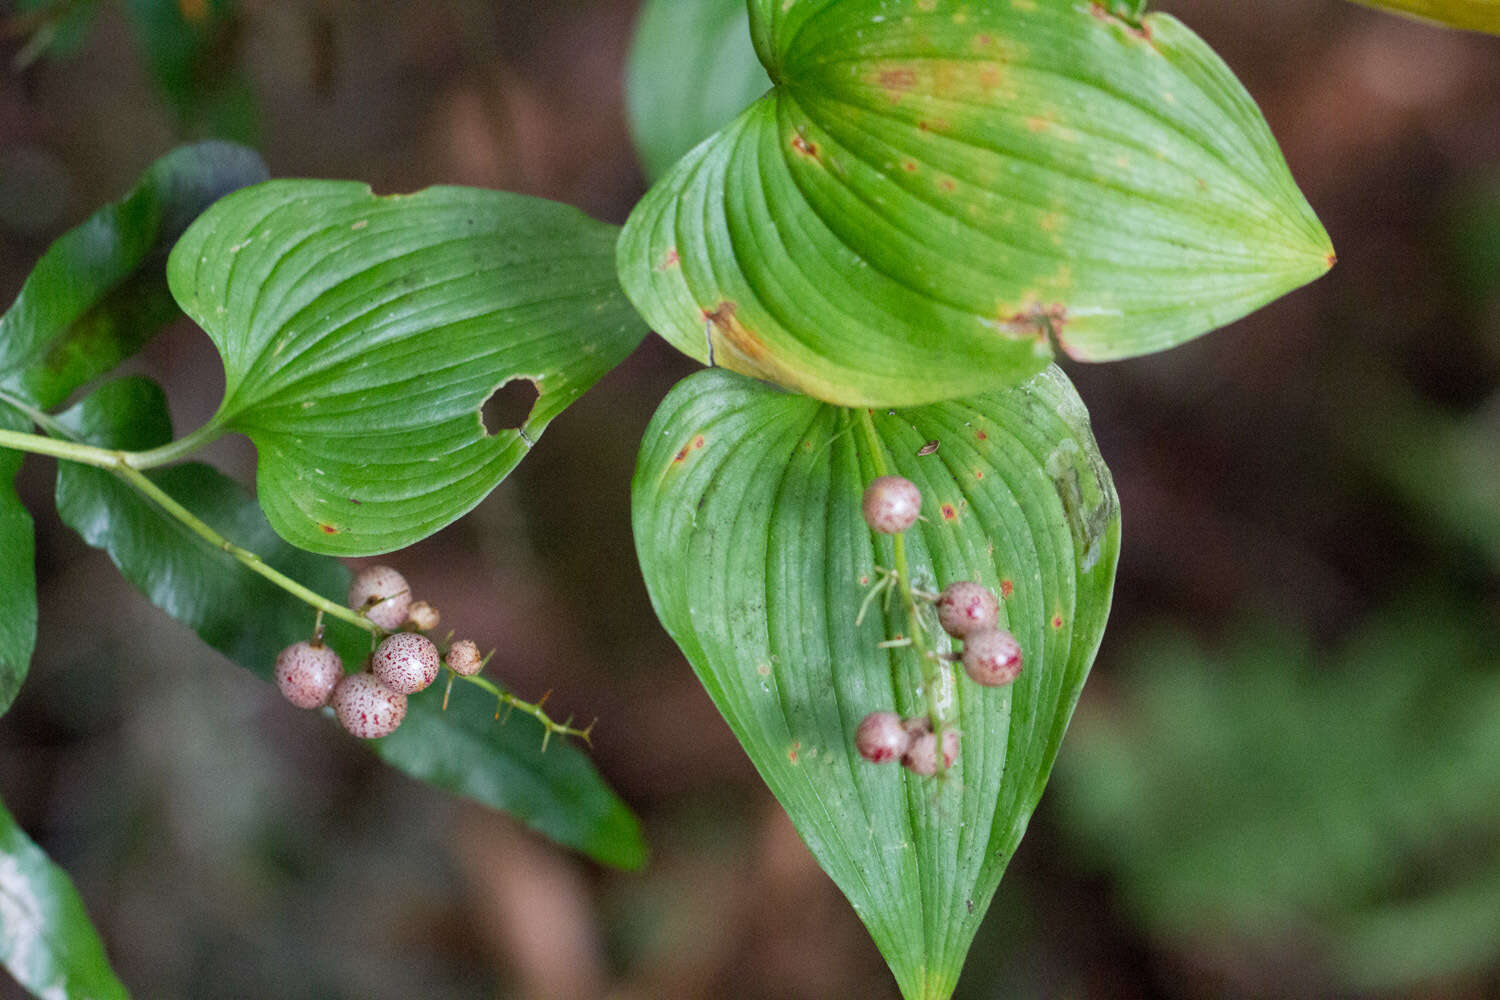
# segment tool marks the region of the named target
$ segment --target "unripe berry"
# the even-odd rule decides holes
[[[433,643],[424,636],[415,633],[403,632],[389,636],[382,641],[372,657],[371,672],[386,687],[397,694],[406,695],[423,690],[435,680],[441,666],[441,657]]]
[[[867,524],[876,531],[887,534],[896,534],[906,531],[919,517],[921,505],[921,494],[913,482],[898,476],[882,476],[870,483],[863,496],[862,509]]]
[[[441,620],[438,610],[426,601],[416,601],[411,604],[407,614],[407,621],[420,630],[426,632],[437,628]]]
[[[385,566],[371,566],[362,570],[353,578],[348,594],[348,606],[357,610],[365,610],[367,619],[386,631],[395,631],[406,621],[411,604],[410,588],[404,576],[395,569]]]
[[[962,638],[976,632],[995,628],[998,619],[999,605],[997,598],[989,589],[978,583],[965,581],[952,583],[944,589],[936,604],[940,625],[947,633],[957,638]]]
[[[875,712],[866,716],[857,729],[855,744],[859,755],[871,763],[882,764],[900,759],[910,748],[912,737],[897,714],[890,712]]]
[[[274,673],[276,684],[285,698],[297,707],[306,709],[316,708],[327,704],[336,685],[343,676],[342,662],[336,653],[326,645],[302,641],[283,649],[276,659]]]
[[[450,647],[447,656],[447,665],[456,673],[463,676],[472,676],[479,673],[484,664],[477,646],[472,640],[465,639],[455,643]]]
[[[968,676],[978,684],[991,687],[1006,685],[1013,682],[1022,672],[1022,651],[1015,637],[1006,630],[990,629],[970,634],[965,638],[962,662]]]
[[[913,740],[912,745],[902,760],[903,766],[916,775],[926,777],[935,775],[938,769],[937,760],[938,737],[929,730]],[[948,729],[942,735],[943,761],[944,769],[951,768],[956,760],[959,750],[959,735],[956,730]]]
[[[333,692],[331,702],[340,723],[350,734],[362,739],[373,739],[388,735],[396,730],[404,719],[407,707],[407,696],[391,691],[370,673],[346,674]]]

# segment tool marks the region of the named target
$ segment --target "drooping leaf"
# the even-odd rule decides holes
[[[717,130],[772,86],[751,45],[746,0],[648,0],[641,10],[630,55],[626,84],[627,109],[633,138],[649,178],[659,178],[685,153]]]
[[[608,864],[635,867],[645,857],[639,824],[576,746],[556,741],[542,754],[540,729],[526,720],[481,728],[477,719],[491,720],[493,704],[482,692],[459,688],[448,713],[439,712],[440,691],[413,697],[400,736],[377,742],[374,750],[391,765],[436,787],[515,815],[539,832]],[[102,549],[151,602],[195,630],[209,644],[262,678],[270,678],[277,651],[311,634],[313,610],[199,537],[109,471],[70,463],[59,464],[57,502],[60,516],[90,544]],[[152,473],[155,483],[229,540],[258,554],[266,563],[334,601],[347,593],[350,572],[337,560],[296,549],[276,536],[255,501],[237,483],[204,464],[188,463]],[[98,445],[134,450],[158,446],[172,437],[162,390],[142,378],[109,382],[60,419],[80,437]],[[327,638],[352,669],[370,651],[369,635],[337,620],[329,620]]]
[[[0,448],[0,715],[8,710],[26,677],[36,640],[37,612],[34,558],[34,533],[31,517],[17,495],[13,483],[24,456],[19,452]],[[26,431],[31,429],[31,421],[0,402],[0,429]]]
[[[1500,34],[1500,0],[1355,0],[1365,5],[1471,30]]]
[[[171,256],[169,275],[174,296],[212,338],[225,361],[227,389],[213,424],[249,435],[259,449],[258,498],[274,528],[298,547],[338,554],[366,554],[396,549],[425,537],[471,509],[515,467],[555,416],[633,350],[645,332],[619,288],[611,266],[616,229],[565,206],[512,194],[459,188],[433,188],[408,196],[375,197],[365,185],[345,182],[275,181],[222,200],[190,229]],[[531,380],[540,394],[521,428],[486,431],[480,408],[495,389],[512,380]]]
[[[195,217],[225,193],[266,179],[266,168],[254,151],[228,143],[208,142],[179,148],[157,160],[123,200],[106,206],[57,240],[39,261],[16,300],[0,320],[0,388],[45,409],[63,402],[73,391],[138,351],[159,329],[181,315],[167,288],[165,265],[170,248]]]
[[[949,997],[971,940],[1041,792],[1104,628],[1118,555],[1119,517],[1113,486],[1094,443],[1081,401],[1054,367],[1009,391],[869,416],[887,466],[920,486],[927,521],[906,534],[912,580],[930,588],[975,579],[1003,596],[1003,620],[1023,646],[1026,669],[1013,687],[980,690],[965,680],[956,693],[963,747],[955,769],[940,784],[862,762],[852,747],[854,729],[869,711],[922,711],[916,654],[876,645],[907,629],[895,610],[855,623],[866,586],[894,562],[890,539],[873,536],[860,515],[861,492],[880,468],[864,433],[864,416],[717,370],[693,375],[670,394],[648,428],[632,491],[636,542],[654,608],[816,857],[855,906],[909,998]]]
[[[0,802],[0,962],[19,984],[38,997],[60,1000],[128,1000],[128,993],[112,971],[102,944],[70,879],[21,829],[7,809]]]
[[[1325,272],[1334,259],[1327,236],[1301,195],[1260,112],[1230,71],[1201,40],[1170,16],[1152,13],[1136,24],[1094,4],[1055,0],[993,5],[943,0],[752,0],[751,32],[776,88],[672,169],[633,212],[619,243],[618,269],[627,292],[658,332],[696,358],[846,405],[917,405],[1011,385],[1044,368],[1055,346],[1078,360],[1101,361],[1161,350],[1223,325]]]

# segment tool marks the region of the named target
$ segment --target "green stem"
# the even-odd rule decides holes
[[[145,451],[126,453],[129,464],[136,469],[148,469],[171,463],[186,457],[222,436],[224,432],[223,428],[215,422],[211,421],[193,432],[159,447]]]
[[[227,540],[159,487],[141,471],[122,462],[114,468],[124,479],[209,544],[231,555],[249,569],[318,610],[378,636],[383,631],[361,613],[331,601],[266,564],[258,555]]]
[[[36,454],[46,455],[102,468],[114,469],[127,465],[127,453],[100,448],[67,440],[62,440],[29,433],[0,430],[0,447]]]
[[[950,699],[942,696],[952,682],[951,670],[928,646],[927,626],[921,619],[921,607],[912,585],[904,533],[890,535],[893,550],[892,567],[907,615],[911,647],[916,654],[922,667],[923,689],[926,698],[928,714],[933,730],[939,737],[952,726]],[[857,412],[877,476],[890,475],[884,447],[876,432],[870,410],[861,407]],[[938,768],[942,769],[942,756],[940,752]]]
[[[546,731],[543,741],[543,751],[553,735],[579,737],[590,746],[593,723],[581,730],[571,726],[571,719],[560,724],[552,720],[543,707],[547,699],[545,695],[536,703],[528,702],[502,689],[490,681],[478,675],[468,676],[454,674],[459,678],[491,694],[497,701],[497,718],[499,704],[530,715],[541,723]]]

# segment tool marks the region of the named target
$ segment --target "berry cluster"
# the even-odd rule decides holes
[[[1022,671],[1022,651],[1014,635],[998,626],[1000,604],[992,590],[971,580],[950,583],[938,595],[910,587],[910,581],[899,580],[897,571],[881,570],[882,578],[867,598],[866,605],[883,590],[888,596],[892,587],[900,586],[912,609],[912,632],[919,633],[923,627],[918,602],[935,606],[938,624],[948,635],[963,642],[961,655],[922,652],[936,670],[946,670],[948,661],[960,660],[968,677],[980,686],[995,687],[1013,683]],[[959,755],[959,731],[938,721],[937,713],[904,719],[894,712],[874,712],[863,719],[855,734],[856,751],[867,761],[879,764],[900,760],[909,771],[921,776],[932,776],[950,768]],[[883,534],[901,535],[920,519],[921,494],[915,484],[899,476],[883,476],[872,481],[864,494],[862,507],[865,520],[872,529]],[[897,639],[882,646],[913,645],[915,639]]]
[[[396,569],[373,565],[357,574],[349,590],[348,605],[382,630],[392,632],[376,646],[365,671],[346,675],[339,655],[321,641],[321,633],[284,649],[276,659],[275,680],[284,697],[299,708],[310,709],[331,705],[341,725],[354,736],[367,739],[385,736],[396,730],[406,716],[407,696],[426,689],[437,677],[444,662],[456,675],[473,676],[485,665],[473,640],[454,642],[444,655],[423,633],[436,627],[441,619],[438,611],[425,601],[413,602],[407,581]]]

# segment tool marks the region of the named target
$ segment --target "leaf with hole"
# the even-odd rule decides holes
[[[266,168],[254,151],[228,143],[206,142],[179,148],[157,160],[124,199],[104,207],[56,241],[42,257],[0,322],[0,390],[44,409],[61,403],[76,389],[134,354],[160,329],[181,315],[167,288],[165,269],[168,251],[194,218],[223,194],[266,179]]]
[[[514,194],[458,188],[432,188],[412,195],[377,197],[363,184],[322,181],[273,181],[222,200],[186,233],[168,262],[171,291],[217,346],[226,367],[226,396],[207,429],[247,433],[259,450],[258,497],[273,527],[298,547],[338,554],[368,554],[403,547],[436,531],[474,507],[519,463],[553,418],[636,347],[645,330],[619,289],[611,264],[617,230],[568,207]],[[514,380],[532,381],[540,396],[518,428],[487,430],[480,411],[495,390]]]
[[[0,802],[0,930],[0,962],[17,983],[38,997],[85,998],[92,1000],[128,1000],[128,993],[111,968],[106,952],[71,881],[24,832]]]
[[[37,610],[34,558],[34,533],[32,519],[15,492],[14,480],[25,456],[19,452],[0,448],[0,715],[9,709],[26,677],[36,642]],[[26,431],[31,429],[31,421],[0,402],[0,429]]]
[[[1105,626],[1118,554],[1120,517],[1112,483],[1092,438],[1083,404],[1055,366],[1012,389],[908,410],[850,411],[717,370],[684,380],[665,400],[648,429],[632,489],[636,545],[654,608],[806,842],[861,916],[908,998],[948,997],[970,942],[1038,800]],[[962,748],[955,768],[939,783],[863,762],[852,746],[857,725],[871,711],[922,712],[921,668],[912,650],[878,645],[908,629],[896,606],[856,624],[865,592],[894,558],[891,537],[873,535],[861,513],[864,485],[889,470],[921,488],[925,520],[905,535],[913,582],[934,590],[957,580],[977,580],[1001,596],[1001,623],[1021,641],[1026,669],[1011,687],[982,689],[966,682],[955,687]]]
[[[640,12],[630,55],[626,83],[626,101],[632,136],[649,177],[660,177],[685,153],[712,134],[770,88],[771,84],[751,45],[747,4],[742,0],[649,0]]]
[[[442,692],[435,687],[411,699],[403,729],[371,747],[389,764],[422,781],[514,815],[539,832],[608,864],[636,868],[646,856],[639,823],[575,745],[554,741],[545,754],[541,750],[542,730],[523,719],[504,727],[493,722],[493,701],[479,690],[456,689],[448,713],[440,711]],[[270,679],[277,652],[311,633],[314,612],[305,604],[197,536],[109,471],[71,463],[59,464],[57,500],[60,517],[90,544],[107,552],[123,574],[157,606],[193,629],[210,645],[264,679]],[[298,550],[275,535],[255,501],[238,484],[205,464],[189,463],[151,473],[156,484],[230,540],[258,553],[266,563],[336,602],[347,592],[351,574],[338,560]],[[135,377],[106,384],[60,419],[78,437],[110,448],[147,449],[172,439],[165,398],[158,386]],[[330,618],[327,639],[351,669],[371,651],[368,633]]]
[[[1355,0],[1364,5],[1456,27],[1500,35],[1500,0]]]
[[[917,405],[1012,385],[1044,368],[1056,348],[1078,360],[1102,361],[1162,350],[1219,327],[1324,273],[1334,261],[1329,239],[1294,183],[1261,113],[1230,71],[1202,41],[1169,15],[1152,14],[1135,23],[1095,4],[1040,0],[991,6],[948,0],[896,3],[883,0],[752,0],[751,36],[776,88],[671,169],[633,212],[619,244],[618,267],[625,290],[657,331],[691,356],[844,405]]]

